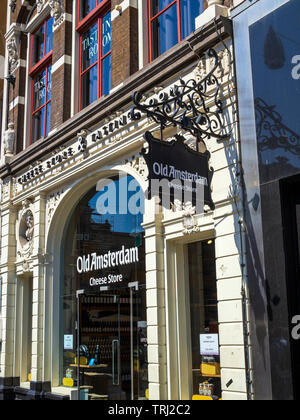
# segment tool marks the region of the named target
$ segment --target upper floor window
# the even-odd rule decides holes
[[[53,38],[53,17],[45,20],[36,32],[31,35],[31,66],[29,74],[32,80],[32,93],[31,116],[31,143],[32,143],[43,137],[47,137],[49,133],[50,129],[51,103],[51,80],[52,60]]]
[[[149,39],[150,61],[167,51],[195,30],[195,19],[204,11],[204,0],[148,0],[149,32]]]
[[[80,0],[78,1],[79,11],[78,15],[79,17],[79,21],[83,20],[86,17],[94,10],[99,6],[106,2],[106,0]]]
[[[79,108],[82,109],[104,95],[109,94],[111,87],[111,20],[110,1],[106,0],[79,0],[79,22],[77,29],[80,36],[80,77]]]

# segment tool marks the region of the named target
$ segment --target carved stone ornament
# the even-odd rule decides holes
[[[43,9],[45,1],[46,0],[36,0],[37,8],[37,12],[40,13]]]
[[[48,226],[49,226],[56,209],[61,200],[62,197],[64,193],[64,190],[60,190],[62,191],[58,191],[50,195],[47,200],[47,220]]]
[[[14,71],[17,66],[17,65],[19,58],[17,45],[17,41],[15,37],[13,35],[7,42],[8,61],[9,63],[10,72]]]
[[[12,156],[14,153],[15,135],[14,124],[10,122],[8,125],[8,129],[5,131],[4,136],[4,154]]]
[[[32,254],[33,247],[34,227],[34,217],[31,208],[25,208],[22,213],[20,217],[19,226],[19,241],[20,248],[18,252],[19,256],[28,257]]]
[[[11,10],[13,14],[16,9],[16,4],[17,0],[10,0],[9,2],[9,6],[11,9]]]
[[[60,0],[49,0],[49,5],[51,9],[51,16],[55,19],[53,20],[58,20],[61,15],[63,10],[62,5]]]
[[[196,211],[196,210],[195,206],[194,208],[191,203],[187,203],[187,204],[183,206],[182,210],[184,211],[183,216],[184,216],[183,223],[183,233],[186,234],[191,234],[199,231],[200,229],[198,225],[197,220],[195,215]]]
[[[51,9],[51,15],[53,18],[54,23],[54,27],[56,27],[62,23],[63,21],[63,8],[61,0],[49,0],[49,5]]]
[[[148,177],[148,169],[145,160],[142,156],[137,155],[133,155],[130,159],[125,159],[125,160],[124,164],[133,169],[137,172],[136,173],[140,175],[144,181],[146,181]]]

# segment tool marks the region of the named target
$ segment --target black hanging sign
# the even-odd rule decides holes
[[[213,169],[209,167],[209,162],[210,154],[207,150],[204,154],[190,148],[185,142],[185,137],[179,135],[175,135],[175,139],[169,142],[156,139],[150,132],[146,132],[144,136],[149,145],[149,149],[143,149],[142,154],[146,162],[149,172],[148,198],[150,199],[156,195],[160,198],[162,206],[170,209],[170,205],[174,203],[176,199],[185,204],[189,202],[196,206],[196,209],[203,208],[205,204],[214,210],[214,205],[212,200],[210,187],[213,174]]]

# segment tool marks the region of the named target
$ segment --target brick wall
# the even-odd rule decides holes
[[[130,6],[117,16],[112,22],[112,87],[115,87],[121,83],[138,70],[138,12],[136,8]],[[116,0],[112,0],[112,12],[120,2]]]
[[[58,28],[54,30],[53,37],[52,78],[52,97],[51,120],[51,130],[52,130],[60,125],[70,117],[71,101],[71,66],[70,62],[72,53],[72,23],[65,20]]]

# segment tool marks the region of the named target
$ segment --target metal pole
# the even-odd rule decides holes
[[[80,400],[80,296],[84,294],[84,290],[77,290],[76,294],[77,302],[77,320],[76,324],[77,334],[77,380],[77,390],[78,396],[77,394],[77,399]]]
[[[131,399],[134,400],[134,363],[133,344],[133,290],[134,289],[130,288],[130,341],[131,361]]]

